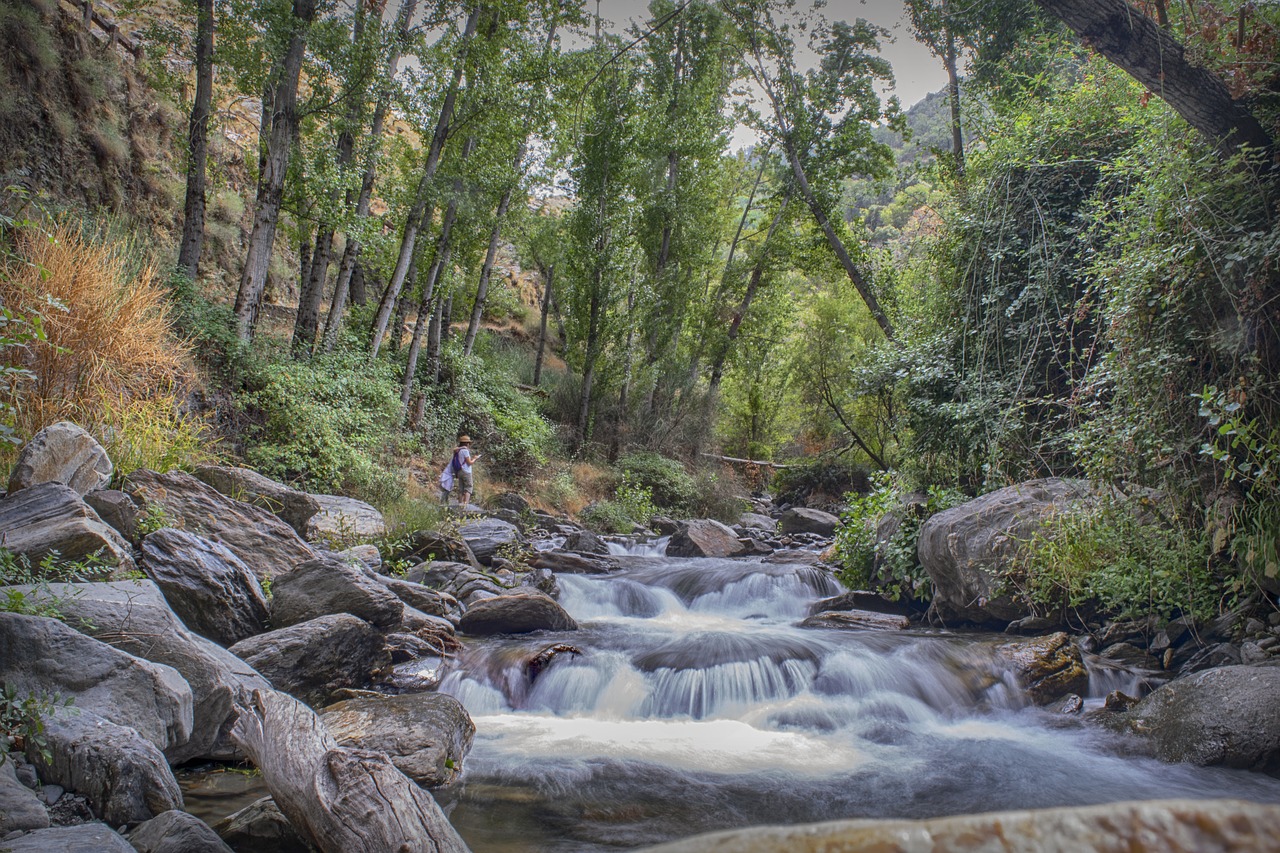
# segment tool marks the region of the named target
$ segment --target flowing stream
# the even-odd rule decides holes
[[[626,570],[609,576],[560,575],[561,602],[582,626],[580,632],[468,641],[442,688],[466,704],[478,729],[461,786],[436,794],[475,853],[618,850],[728,827],[860,817],[923,817],[962,813],[1170,797],[1233,797],[1280,801],[1280,780],[1246,772],[1168,765],[1126,753],[1126,742],[1079,721],[1032,707],[991,650],[995,637],[927,632],[854,632],[795,628],[813,601],[840,591],[826,572],[798,563],[653,557],[627,560]],[[1093,705],[1114,688],[1136,693],[1143,675],[1105,668],[1091,664]],[[526,661],[556,642],[571,644],[582,653],[562,652],[532,678]]]

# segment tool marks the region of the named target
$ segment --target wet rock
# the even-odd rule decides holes
[[[664,516],[654,516],[650,521],[649,525],[652,530],[660,536],[671,536],[678,532],[681,526],[679,522],[671,518]]]
[[[424,787],[438,787],[452,783],[461,773],[464,759],[471,747],[476,729],[468,713],[456,699],[443,693],[418,693],[365,699],[352,699],[329,706],[321,712],[321,718],[335,739],[341,744],[385,753],[399,770]]]
[[[1240,665],[1207,670],[1169,682],[1154,691],[1133,707],[1117,725],[1144,737],[1152,744],[1158,757],[1165,761],[1234,767],[1273,773],[1280,769],[1280,714],[1275,713],[1280,704],[1280,667]]]
[[[562,550],[583,554],[608,555],[609,551],[607,544],[594,532],[587,530],[578,530],[568,534]]]
[[[102,823],[87,823],[79,825],[43,829],[18,837],[4,841],[1,849],[6,853],[135,853],[134,849],[124,838]]]
[[[385,636],[385,646],[393,665],[432,656],[438,653],[439,649],[423,639],[414,634],[404,633],[392,633]]]
[[[740,515],[737,523],[744,528],[756,530],[761,530],[770,533],[776,532],[778,527],[778,522],[774,519],[768,516],[752,512],[745,512]]]
[[[181,530],[166,528],[145,536],[142,545],[141,569],[160,589],[170,606],[186,625],[199,634],[227,646],[266,630],[269,616],[267,600],[254,573],[225,546]]]
[[[869,819],[780,827],[760,827],[703,835],[638,851],[644,853],[816,853],[820,851],[915,853],[919,851],[946,851],[950,853],[982,853],[993,850],[1015,850],[1024,853],[1058,853],[1062,851],[1094,851],[1098,853],[1125,853],[1136,850],[1189,851],[1204,853],[1271,849],[1280,833],[1280,806],[1229,800],[1166,800],[944,817],[918,821]]]
[[[348,613],[384,630],[395,628],[402,620],[404,605],[381,581],[364,570],[330,557],[323,557],[301,563],[291,571],[278,577],[274,583],[271,610],[272,625],[282,628],[331,614]]]
[[[399,633],[409,633],[428,638],[437,637],[453,637],[455,633],[455,626],[449,619],[424,613],[406,605],[400,625],[395,629]]]
[[[1244,642],[1240,648],[1240,658],[1242,663],[1247,664],[1264,662],[1270,657],[1264,649],[1256,643],[1252,642]]]
[[[312,848],[302,838],[280,811],[271,797],[264,797],[215,824],[214,829],[220,837],[238,853],[312,853]]]
[[[1007,634],[1038,635],[1058,630],[1063,627],[1061,619],[1056,617],[1031,615],[1009,623],[1004,630]]]
[[[1079,714],[1083,710],[1084,704],[1083,699],[1078,695],[1074,693],[1069,693],[1045,705],[1045,710],[1054,713],[1069,715]]]
[[[142,469],[130,474],[125,481],[124,490],[147,505],[156,504],[162,507],[174,526],[223,544],[245,563],[260,580],[288,571],[298,564],[317,556],[287,523],[266,510],[227,497],[208,485],[185,473],[175,472],[164,474]]]
[[[1170,622],[1156,633],[1149,646],[1150,651],[1154,654],[1160,655],[1166,650],[1181,643],[1185,640],[1191,639],[1190,635],[1193,627],[1193,622],[1185,617],[1180,617]]]
[[[430,588],[422,584],[395,578],[381,577],[381,582],[406,605],[424,613],[445,618],[456,618],[460,613],[458,602],[452,595]]]
[[[833,536],[840,523],[838,517],[824,511],[805,507],[793,507],[783,512],[778,524],[778,530],[784,534],[810,533],[826,538]]]
[[[678,531],[672,535],[666,549],[666,555],[676,557],[702,557],[731,558],[743,554],[745,548],[732,530],[722,523],[709,519],[687,521],[681,525]]]
[[[530,561],[531,567],[548,569],[554,572],[574,574],[606,574],[620,569],[620,564],[615,560],[605,556],[554,551],[536,553]]]
[[[127,834],[128,841],[138,853],[232,853],[231,848],[207,825],[194,815],[178,810],[171,810],[139,825]]]
[[[1129,666],[1145,668],[1155,668],[1159,663],[1142,649],[1128,643],[1115,643],[1108,646],[1101,651],[1099,656],[1105,659],[1114,661]]]
[[[856,610],[824,611],[811,616],[800,623],[801,628],[832,628],[854,630],[906,630],[909,626],[909,620],[904,616]]]
[[[1029,615],[1025,607],[1010,594],[1000,592],[1003,573],[1022,545],[1040,531],[1048,518],[1076,502],[1089,499],[1093,492],[1086,481],[1051,478],[1031,481],[984,495],[963,505],[935,514],[921,525],[918,545],[920,562],[931,578],[935,589],[934,606],[942,619],[980,623],[1006,623]]]
[[[34,567],[45,557],[55,552],[64,560],[79,560],[95,555],[126,570],[133,569],[132,549],[127,541],[115,530],[106,524],[76,492],[64,484],[49,482],[31,486],[0,500],[0,529],[3,533],[5,549],[18,556],[25,556]]]
[[[228,497],[263,509],[277,516],[286,523],[300,536],[306,536],[308,521],[321,510],[320,504],[312,496],[268,478],[245,467],[210,466],[198,466],[194,473],[195,477]]]
[[[102,521],[115,530],[126,540],[132,542],[136,541],[139,519],[141,515],[141,507],[132,497],[122,491],[109,489],[99,489],[88,493],[84,497],[85,502],[96,512]]]
[[[7,488],[10,494],[41,483],[58,483],[66,486],[82,497],[88,492],[107,486],[115,469],[105,450],[91,435],[74,423],[63,421],[46,427],[35,434],[22,448],[12,469]]]
[[[315,494],[309,496],[319,505],[319,511],[308,520],[305,535],[306,541],[336,544],[347,544],[355,541],[383,536],[386,532],[385,520],[381,512],[369,504],[355,499],[339,496]]]
[[[828,611],[857,610],[903,616],[909,615],[909,607],[905,602],[888,600],[873,592],[856,590],[816,601],[810,608],[810,616]]]
[[[375,673],[389,666],[390,660],[381,635],[372,625],[349,614],[343,613],[322,617],[247,639],[231,647],[230,651],[252,666],[276,688],[315,707],[324,704],[333,691],[343,688],[358,688],[368,683]]]
[[[579,629],[576,621],[554,600],[542,593],[531,592],[500,596],[476,602],[469,607],[460,620],[459,631],[475,636],[527,633],[540,630],[561,631],[571,631]]]
[[[16,775],[14,762],[12,758],[0,756],[4,760],[0,765],[0,838],[13,831],[41,829],[50,826],[49,817],[41,798],[30,788],[21,783]],[[0,750],[5,749],[5,744],[0,742]]]
[[[994,650],[1005,660],[1023,688],[1035,704],[1044,705],[1068,693],[1082,693],[1088,690],[1088,677],[1080,651],[1065,633],[1059,632],[1048,636],[1002,644]]]
[[[582,651],[573,645],[562,643],[558,643],[547,646],[529,658],[525,663],[524,667],[531,683],[536,680],[539,676],[557,660],[566,655],[573,657],[582,656]]]
[[[525,542],[519,531],[514,525],[500,519],[486,518],[459,526],[459,534],[481,565],[492,565],[495,557],[500,550],[521,545]]]

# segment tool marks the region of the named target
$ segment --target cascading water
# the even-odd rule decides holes
[[[1280,799],[1280,780],[1243,772],[1164,765],[1147,758],[1123,757],[1110,735],[1032,707],[983,638],[924,632],[880,633],[795,628],[812,601],[839,591],[828,573],[801,564],[656,558],[630,561],[628,569],[609,576],[560,575],[561,602],[582,626],[579,632],[470,642],[440,689],[461,699],[475,719],[478,734],[459,790],[440,794],[460,832],[476,851],[579,851],[623,849],[716,829],[764,823],[790,823],[852,817],[912,817],[1147,798],[1228,796],[1269,801]],[[1095,673],[1094,689],[1136,688],[1137,675],[1114,671]],[[527,661],[556,643],[571,644],[535,674]]]

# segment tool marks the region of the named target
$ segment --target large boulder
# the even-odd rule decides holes
[[[806,507],[794,507],[784,511],[779,522],[778,528],[783,534],[810,533],[825,537],[833,537],[840,522],[838,517],[824,511]]]
[[[260,580],[285,572],[316,555],[288,524],[266,510],[230,498],[190,475],[180,472],[161,474],[140,468],[125,479],[124,490],[146,504],[160,506],[173,525],[224,545],[245,563]]]
[[[1234,767],[1276,773],[1280,767],[1280,665],[1236,665],[1207,670],[1169,682],[1155,690],[1116,721],[1118,726],[1141,735],[1153,745],[1156,755],[1165,761]]]
[[[114,648],[153,662],[173,667],[189,685],[193,695],[193,733],[185,745],[168,749],[168,756],[175,764],[198,758],[237,760],[243,757],[227,736],[236,714],[236,708],[250,698],[253,690],[269,687],[266,681],[243,661],[212,641],[189,632],[169,606],[154,583],[147,581],[123,581],[111,583],[54,584],[40,588],[25,587],[17,588],[38,600],[47,597],[54,599],[67,622],[86,634],[108,640]]]
[[[1000,644],[996,649],[997,654],[1004,660],[1029,697],[1038,705],[1045,705],[1067,694],[1085,694],[1088,688],[1089,678],[1079,649],[1066,633],[1058,632],[1050,635]]]
[[[922,853],[927,850],[966,853],[1015,850],[1024,853],[1060,853],[1064,851],[1092,851],[1096,853],[1128,853],[1136,850],[1217,853],[1273,849],[1280,834],[1280,806],[1229,800],[1165,800],[943,817],[917,821],[869,819],[780,827],[756,827],[704,835],[640,850],[635,853],[815,853],[832,850],[845,853]]]
[[[212,487],[222,494],[238,501],[256,506],[274,514],[284,521],[301,536],[306,536],[308,521],[321,510],[320,504],[310,495],[270,479],[249,468],[207,465],[198,467],[194,473],[195,477]]]
[[[930,517],[921,527],[919,537],[919,559],[935,587],[934,606],[942,619],[980,623],[1006,623],[1028,615],[1028,611],[1012,594],[1001,591],[1002,572],[1008,569],[1022,546],[1041,530],[1048,519],[1072,504],[1089,499],[1093,493],[1088,481],[1052,478],[1032,481],[1001,489]]]
[[[313,494],[310,498],[319,506],[319,512],[312,516],[306,525],[305,538],[310,542],[328,543],[339,546],[386,535],[386,524],[382,513],[369,504],[352,498],[331,495]]]
[[[225,818],[213,826],[218,835],[238,853],[313,853],[311,846],[305,842],[275,804],[272,798],[264,797]]]
[[[390,660],[381,635],[372,625],[349,614],[343,613],[321,617],[253,637],[236,644],[230,650],[259,672],[275,687],[313,706],[322,706],[335,691],[346,688],[360,688],[367,684],[375,673],[389,666]]]
[[[404,608],[402,601],[371,573],[364,569],[331,557],[322,557],[299,564],[292,571],[275,578],[271,608],[271,619],[274,626],[283,628],[327,615],[345,613],[355,616],[384,630],[392,629],[400,623]]]
[[[140,568],[161,590],[173,610],[192,631],[227,646],[267,630],[269,616],[268,603],[261,587],[253,572],[225,546],[181,530],[165,528],[146,536],[142,543]]]
[[[466,564],[453,562],[433,562],[428,564],[422,564],[410,570],[405,579],[446,593],[467,606],[481,599],[501,595],[509,590],[492,576],[479,569]]]
[[[8,483],[8,492],[13,493],[40,483],[59,483],[67,486],[80,496],[107,485],[115,469],[105,450],[90,434],[74,423],[63,421],[42,429],[24,445],[12,470]]]
[[[578,629],[578,624],[559,604],[545,594],[530,591],[480,600],[469,606],[459,622],[459,629],[464,633],[477,636],[500,634],[512,634],[527,633],[540,630],[571,631]]]
[[[48,482],[31,486],[0,500],[0,532],[3,536],[3,547],[15,555],[26,557],[33,566],[54,552],[64,560],[79,560],[95,555],[126,570],[133,569],[132,552],[128,542],[115,530],[106,524],[73,489],[60,483]]]
[[[737,523],[742,527],[749,530],[759,530],[768,533],[773,533],[777,531],[778,525],[778,521],[768,516],[753,512],[744,512],[740,515]]]
[[[583,529],[573,531],[566,535],[563,550],[580,554],[603,555],[607,556],[610,552],[607,543],[592,531]]]
[[[0,849],[7,853],[135,853],[134,849],[124,838],[102,823],[88,823],[78,825],[44,829],[5,841]]]
[[[83,634],[55,619],[0,611],[0,682],[23,693],[53,694],[72,699],[77,710],[135,730],[159,750],[184,746],[193,732],[193,699],[190,687],[175,669],[139,658]]]
[[[709,519],[687,521],[682,524],[677,532],[671,536],[665,552],[668,556],[681,557],[706,557],[731,558],[745,553],[746,547],[740,542],[733,530],[720,522]]]
[[[339,744],[385,753],[397,768],[416,782],[427,787],[439,787],[453,782],[461,773],[463,760],[471,747],[475,732],[475,726],[466,710],[456,699],[446,694],[428,692],[391,696],[349,699],[325,708],[321,713],[321,719]]]
[[[26,831],[48,827],[50,823],[48,814],[44,805],[33,790],[20,782],[16,775],[13,760],[6,758],[0,764],[0,838],[15,830]],[[0,755],[7,749],[7,744],[0,742]]]
[[[492,565],[494,558],[501,549],[514,547],[523,544],[523,538],[515,525],[497,518],[485,518],[459,526],[459,534],[481,565]]]
[[[134,828],[127,836],[129,842],[138,853],[232,853],[232,849],[207,825],[196,816],[179,810],[170,810]]]

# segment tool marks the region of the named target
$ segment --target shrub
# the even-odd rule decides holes
[[[833,502],[850,493],[864,494],[871,488],[868,470],[862,465],[837,457],[821,457],[778,470],[773,483],[778,503],[802,504],[812,502]]]
[[[686,517],[693,509],[698,495],[698,485],[680,462],[649,451],[637,451],[622,456],[616,466],[623,472],[623,483],[630,483],[648,490],[656,507],[665,512]]]
[[[122,477],[142,468],[163,472],[175,469],[191,471],[199,464],[215,462],[218,457],[216,450],[217,444],[207,424],[193,417],[184,417],[171,400],[122,399],[103,402],[103,421],[100,430],[109,458],[114,462],[116,477]]]
[[[743,499],[743,487],[731,470],[727,466],[720,470],[706,468],[698,470],[694,479],[695,495],[692,502],[692,514],[698,517],[712,518],[731,524],[736,522],[743,512],[750,508],[750,502]]]

